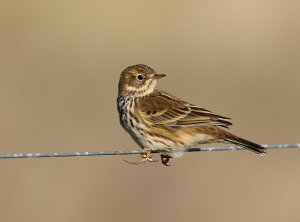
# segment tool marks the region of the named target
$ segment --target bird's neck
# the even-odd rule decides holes
[[[125,97],[129,97],[140,98],[144,97],[154,92],[154,88],[141,89],[137,90],[129,87],[127,88],[126,89],[126,90],[119,91],[119,96]]]

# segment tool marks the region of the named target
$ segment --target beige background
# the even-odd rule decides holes
[[[299,130],[300,34],[299,0],[265,0],[137,1],[50,1],[30,0],[24,1],[0,0],[0,153],[93,151],[123,149],[139,149],[119,125],[116,107],[117,85],[120,72],[128,65],[143,63],[168,76],[159,82],[159,87],[186,100],[203,106],[217,113],[233,118],[235,124],[230,131],[259,143],[289,143],[300,142]],[[172,161],[173,167],[165,167],[160,164],[130,165],[123,162],[121,157],[107,157],[0,160],[0,220],[4,222],[16,221],[75,222],[90,221],[220,221],[224,222],[271,221],[300,221],[300,150],[273,150],[264,158],[245,151],[199,153],[187,154],[184,158]],[[139,156],[127,156],[128,160],[137,161]]]

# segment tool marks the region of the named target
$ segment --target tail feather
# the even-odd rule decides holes
[[[226,133],[226,137],[223,139],[226,141],[234,144],[245,148],[258,154],[265,154],[266,152],[266,148],[260,145],[249,141],[231,134],[227,132]]]

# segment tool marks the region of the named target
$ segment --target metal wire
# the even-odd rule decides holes
[[[84,152],[75,152],[53,153],[29,153],[7,154],[0,154],[0,159],[23,158],[39,158],[68,157],[91,156],[102,156],[121,155],[125,155],[142,154],[146,152],[142,150],[115,150],[113,151],[106,151]],[[186,152],[211,151],[223,151],[238,150],[242,150],[246,149],[238,146],[218,146],[217,147],[213,147],[191,148],[186,148],[185,151]],[[261,145],[264,147],[268,149],[279,149],[296,148],[300,148],[300,143],[296,143],[298,144],[271,144]],[[154,153],[159,153],[158,151],[154,151]]]

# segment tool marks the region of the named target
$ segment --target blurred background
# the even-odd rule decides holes
[[[120,72],[129,65],[143,63],[152,67],[158,72],[168,74],[159,83],[158,87],[219,114],[232,117],[234,122],[231,132],[258,143],[291,143],[300,142],[299,130],[300,34],[299,1],[287,0],[256,0],[146,1],[100,1],[0,0],[0,153],[96,151],[123,149],[140,149],[120,126],[116,108],[117,86]],[[87,221],[221,221],[226,222],[245,221],[299,221],[300,188],[300,150],[270,150],[267,156],[261,157],[246,151],[208,152],[187,154],[181,159],[172,160],[170,168],[157,163],[136,166],[123,163],[122,158],[132,161],[139,161],[139,156],[129,156],[0,160],[0,220],[5,222],[18,221],[70,221],[74,222]]]

